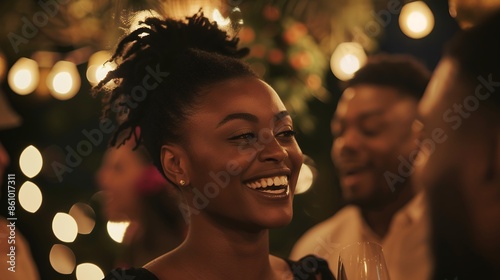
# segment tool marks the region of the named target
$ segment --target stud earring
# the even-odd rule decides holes
[[[185,181],[181,179],[179,182],[180,185],[183,186],[184,186],[186,182]]]

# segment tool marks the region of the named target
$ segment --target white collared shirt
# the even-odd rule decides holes
[[[337,275],[339,252],[343,247],[361,241],[371,241],[381,244],[391,280],[426,280],[431,278],[433,259],[430,249],[429,220],[427,202],[422,192],[417,195],[406,205],[395,214],[386,236],[382,239],[374,233],[361,216],[360,210],[357,206],[349,205],[343,208],[330,218],[313,227],[304,234],[294,246],[290,258],[294,260],[308,254],[316,255],[327,260],[333,273]]]

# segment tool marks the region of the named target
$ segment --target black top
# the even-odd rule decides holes
[[[309,255],[302,258],[298,261],[285,260],[288,264],[295,280],[316,280],[316,276],[321,276],[320,280],[336,280],[329,269],[327,262],[324,260],[311,255]],[[160,280],[152,273],[144,268],[137,268],[123,269],[119,268],[110,272],[103,280]]]

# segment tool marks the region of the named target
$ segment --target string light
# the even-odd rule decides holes
[[[87,204],[83,203],[76,203],[70,208],[69,215],[73,217],[77,223],[78,229],[78,233],[83,234],[90,234],[95,226],[95,213],[93,209]]]
[[[42,194],[38,186],[30,181],[27,181],[20,187],[18,196],[20,205],[27,211],[31,213],[35,213],[40,207],[43,199]]]
[[[434,24],[434,17],[432,12],[428,6],[422,1],[414,1],[416,2],[411,2],[403,6],[399,18],[399,24],[401,29],[404,34],[411,38],[418,39],[422,38],[426,36],[433,30]]]
[[[295,190],[295,194],[301,194],[306,192],[311,188],[313,184],[315,179],[316,169],[314,166],[315,165],[313,160],[308,156],[304,155],[304,161],[301,167]]]
[[[39,82],[39,74],[38,63],[34,60],[22,57],[13,65],[8,74],[8,83],[11,89],[15,92],[20,95],[26,95],[32,93],[36,88]]]
[[[111,55],[108,51],[98,51],[89,58],[87,71],[86,76],[91,85],[95,85],[105,78],[108,72],[116,68],[116,64],[112,62],[106,62],[110,59]]]
[[[96,265],[92,263],[81,263],[83,264],[79,264],[76,268],[76,279],[79,280],[100,280],[104,278],[104,274],[102,270]]]
[[[37,148],[31,145],[24,149],[20,156],[19,161],[20,168],[24,175],[30,178],[32,178],[38,174],[41,170],[43,165],[43,160],[42,156],[40,152]]]
[[[80,77],[77,69],[75,64],[71,62],[67,61],[58,61],[53,67],[47,78],[47,84],[53,97],[60,100],[66,100],[74,97],[80,88]]]
[[[71,274],[75,268],[76,264],[76,258],[72,250],[66,246],[61,244],[56,244],[52,246],[49,255],[49,260],[51,265],[54,270],[61,274]]]
[[[363,66],[367,58],[363,48],[359,43],[353,42],[345,42],[338,45],[331,57],[330,64],[331,69],[334,75],[339,79],[344,81],[352,78],[354,74],[359,68]]]
[[[223,28],[224,27],[228,26],[231,22],[230,18],[224,18],[220,12],[217,8],[215,8],[212,13],[212,17],[214,21],[216,21],[218,26]]]
[[[53,232],[56,237],[60,240],[64,242],[69,242],[67,243],[73,242],[76,238],[78,231],[77,224],[73,217],[65,213],[59,212],[53,217],[52,228]]]
[[[130,223],[128,222],[116,222],[108,221],[107,224],[107,230],[109,235],[115,242],[120,243],[123,241],[123,238],[126,230]]]

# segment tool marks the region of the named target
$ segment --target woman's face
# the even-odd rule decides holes
[[[237,78],[211,86],[202,98],[199,108],[186,120],[185,132],[186,140],[182,147],[187,157],[187,177],[189,185],[185,194],[191,210],[191,215],[204,215],[233,227],[256,229],[279,227],[288,224],[292,217],[292,199],[302,161],[302,153],[294,137],[292,121],[276,92],[264,82],[255,78]]]

